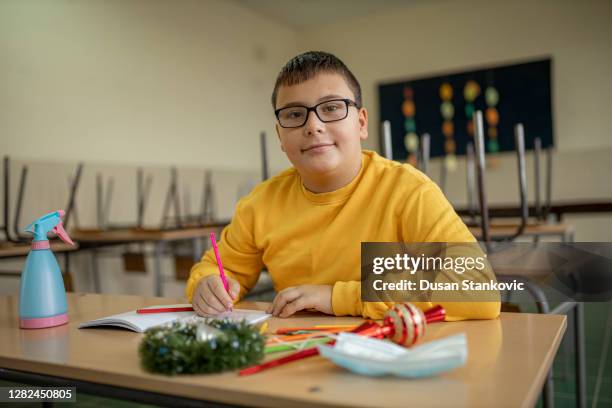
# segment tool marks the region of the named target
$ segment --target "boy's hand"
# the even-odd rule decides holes
[[[332,303],[332,292],[333,286],[329,285],[302,285],[287,288],[279,292],[275,298],[272,305],[268,307],[266,313],[271,313],[275,316],[284,317],[288,317],[301,310],[306,309],[315,309],[327,314],[333,314]]]
[[[240,285],[236,280],[227,277],[230,295],[227,293],[224,287],[220,276],[215,274],[203,278],[199,281],[193,294],[192,303],[195,312],[199,315],[215,315],[230,310],[233,305],[233,301],[239,295]]]

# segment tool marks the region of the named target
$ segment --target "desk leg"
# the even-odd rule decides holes
[[[97,249],[92,247],[91,252],[91,262],[92,278],[94,290],[95,293],[101,293],[101,288],[98,268],[97,255]]]
[[[566,231],[563,233],[561,237],[562,243],[570,243],[575,241],[575,233],[573,229],[572,230]]]
[[[162,280],[161,265],[163,253],[165,246],[165,241],[157,241],[154,245],[154,290],[155,296],[160,297],[162,296]]]
[[[582,302],[576,302],[573,312],[574,316],[574,331],[575,353],[575,364],[576,386],[576,406],[580,408],[586,407],[586,371],[584,335],[584,317],[583,313],[584,305]]]
[[[536,284],[526,278],[518,277],[510,275],[498,275],[497,279],[502,282],[505,281],[518,280],[524,283],[526,289],[534,299],[537,307],[540,314],[547,314],[551,313],[549,303],[543,290]],[[542,394],[543,407],[548,408],[552,408],[554,405],[554,386],[552,374],[552,366],[547,374],[544,384]]]
[[[582,302],[576,302],[573,309],[574,321],[574,335],[575,357],[576,406],[580,408],[586,407],[586,374],[585,345],[584,322],[584,313],[583,315],[584,305]],[[574,230],[564,233],[563,243],[574,242]]]
[[[536,305],[540,314],[550,314],[550,308],[548,302],[544,293],[540,287],[527,280],[524,285],[536,300]],[[542,396],[543,408],[550,408],[554,407],[554,386],[552,374],[552,366],[548,371],[544,385]]]
[[[69,253],[68,251],[64,253],[64,268],[63,275],[64,285],[66,292],[74,292],[74,289],[72,275],[70,271],[70,251]]]
[[[203,254],[202,253],[203,249],[202,242],[201,238],[194,238],[193,241],[193,258],[194,262],[199,262]]]

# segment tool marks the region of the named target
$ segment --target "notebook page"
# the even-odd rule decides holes
[[[115,315],[86,322],[79,325],[79,328],[84,328],[102,326],[115,326],[127,328],[137,332],[143,332],[148,328],[171,322],[184,317],[194,316],[194,312],[176,312],[168,313],[146,314],[139,314],[134,311],[124,313]]]
[[[250,324],[257,324],[272,316],[261,311],[244,309],[235,309],[231,312],[226,312],[218,315],[201,317],[196,315],[193,311],[185,312],[176,312],[150,313],[140,314],[135,311],[128,312],[97,319],[80,324],[78,328],[85,328],[103,326],[114,326],[126,328],[138,332],[143,332],[148,328],[168,323],[183,318],[211,318],[222,319],[226,318],[234,321],[245,320]],[[190,306],[189,305],[167,305],[153,306],[149,308]]]

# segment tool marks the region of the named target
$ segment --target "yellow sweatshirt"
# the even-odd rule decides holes
[[[351,183],[333,192],[315,194],[305,188],[296,169],[291,168],[256,186],[250,194],[238,202],[232,222],[222,232],[218,248],[227,275],[241,283],[240,297],[244,296],[256,283],[263,267],[267,268],[277,291],[292,286],[307,284],[320,284],[333,285],[332,305],[335,316],[352,315],[380,319],[393,303],[361,302],[360,244],[364,242],[474,242],[474,238],[435,183],[412,166],[388,160],[371,151],[363,151],[361,171]],[[448,302],[442,304],[447,310],[447,320],[476,319],[490,319],[499,316],[500,302]],[[186,288],[186,295],[190,302],[197,283],[202,277],[219,273],[213,251],[209,250],[192,269]],[[423,309],[431,308],[432,302],[416,304]]]

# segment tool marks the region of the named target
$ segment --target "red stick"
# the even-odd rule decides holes
[[[299,351],[290,355],[273,360],[238,371],[240,376],[254,374],[263,370],[285,364],[290,362],[317,355],[319,354],[317,346]],[[367,321],[350,332],[357,333],[375,327],[380,327],[375,322]],[[336,342],[333,341],[326,344],[332,345]]]
[[[167,307],[153,308],[137,309],[137,313],[140,314],[151,314],[162,313],[179,312],[194,311],[193,307],[189,306],[190,307]]]

